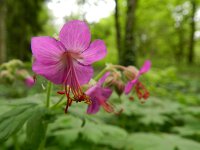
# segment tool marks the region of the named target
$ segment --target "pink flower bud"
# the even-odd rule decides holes
[[[28,87],[32,87],[35,83],[34,79],[32,78],[34,77],[29,76],[25,78],[25,83]]]
[[[137,74],[138,76],[139,70],[138,69],[132,66],[130,66],[126,67],[126,68],[123,73],[124,73],[125,76],[129,81],[134,79],[135,77],[136,79]]]

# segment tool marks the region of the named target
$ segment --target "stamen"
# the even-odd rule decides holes
[[[114,112],[114,108],[109,104],[106,102],[102,100],[99,101],[101,105],[104,109],[105,111],[109,113]]]
[[[135,89],[138,97],[139,99],[143,99],[142,98],[146,100],[149,96],[149,92],[148,91],[145,87],[141,82],[137,82],[136,85]]]
[[[73,58],[72,58],[70,53],[66,53],[65,55],[66,65],[68,71],[67,74],[63,83],[64,89],[64,94],[66,94],[67,100],[66,109],[65,107],[65,112],[66,114],[69,107],[70,106],[71,106],[73,101],[78,102],[76,103],[81,102],[83,101],[88,104],[91,104],[91,100],[90,100],[89,96],[88,96],[84,93],[83,93],[77,77],[75,70],[73,65],[74,65],[72,61]],[[61,92],[58,92],[59,94],[63,94],[62,90]],[[73,96],[73,99],[70,95],[70,92]]]
[[[37,75],[35,73],[33,76],[34,83],[35,83],[37,79]]]
[[[132,96],[130,96],[129,99],[130,101],[134,101],[134,97]]]
[[[65,94],[65,91],[57,91],[58,94],[63,95]]]
[[[122,112],[125,110],[122,108],[117,112],[115,112],[115,115],[119,115],[123,113]]]

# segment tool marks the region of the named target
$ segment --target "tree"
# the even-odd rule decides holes
[[[134,32],[133,34],[134,29],[135,17],[136,4],[137,0],[128,0],[127,2],[127,6],[126,23],[125,33],[124,44],[124,50],[122,55],[123,57],[123,65],[127,66],[128,65],[136,65],[137,60],[136,59],[136,48],[134,44],[135,44],[134,37]]]
[[[6,29],[5,21],[6,15],[6,8],[5,1],[0,1],[0,64],[4,62],[5,60],[6,62],[6,39],[5,41],[6,35],[6,31],[5,33]]]
[[[7,44],[7,48],[9,59],[14,58],[18,58],[22,60],[29,60],[31,54],[30,51],[30,41],[32,36],[36,35],[43,30],[43,26],[46,22],[48,18],[46,17],[41,18],[41,16],[45,16],[46,15],[41,15],[42,11],[44,10],[43,8],[44,0],[35,0],[33,1],[29,0],[25,1],[17,0],[6,0],[7,16],[6,22],[7,34],[6,38]]]
[[[119,1],[117,0],[115,0],[116,5],[115,10],[115,24],[116,32],[117,46],[119,58],[119,63],[126,66],[131,65],[136,65],[136,49],[134,41],[134,35],[133,31],[135,22],[135,16],[136,4],[137,0],[127,0],[127,6],[126,15],[125,26],[124,31],[120,29],[119,8]],[[124,33],[124,35],[122,38],[121,34],[123,31]]]
[[[197,5],[196,0],[192,0],[190,1],[191,5],[191,13],[190,28],[190,38],[189,42],[188,57],[188,63],[191,64],[194,62],[194,47],[195,43],[194,36],[196,26],[195,22],[195,18],[196,6]]]
[[[115,23],[116,35],[116,39],[118,54],[118,58],[120,58],[122,54],[122,49],[123,49],[121,45],[122,44],[121,41],[121,30],[120,26],[121,28],[119,17],[119,0],[115,0],[115,5],[116,3],[115,10],[115,16],[114,14],[115,18]],[[123,59],[118,59],[119,63],[121,64],[124,62],[120,61]]]

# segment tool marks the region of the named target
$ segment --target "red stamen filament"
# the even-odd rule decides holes
[[[146,100],[149,96],[149,92],[148,91],[145,87],[141,82],[137,82],[136,85],[135,89],[138,97],[139,99],[143,99],[142,98]]]
[[[90,104],[91,104],[91,101],[89,97],[84,93],[83,93],[78,80],[77,78],[76,71],[75,72],[73,61],[74,61],[70,53],[65,53],[64,58],[63,60],[66,61],[66,66],[68,71],[64,81],[63,84],[64,88],[64,92],[62,91],[58,91],[58,94],[66,94],[67,100],[66,108],[65,109],[65,113],[67,113],[69,106],[71,106],[73,101],[80,102],[85,101],[85,103]],[[72,94],[73,96],[73,98],[69,95]]]

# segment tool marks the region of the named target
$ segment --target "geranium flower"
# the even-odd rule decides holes
[[[30,76],[27,76],[25,79],[25,83],[28,87],[32,87],[35,83],[34,78]]]
[[[92,103],[89,105],[88,106],[87,113],[90,114],[94,114],[98,112],[100,108],[101,105],[107,112],[113,112],[114,110],[112,106],[108,103],[107,102],[108,98],[111,96],[112,92],[112,90],[108,88],[104,88],[102,85],[105,81],[107,77],[108,77],[110,73],[108,71],[107,73],[103,75],[103,76],[98,82],[95,86],[93,86],[86,91],[86,93],[89,97],[90,96]]]
[[[134,86],[135,85],[136,85],[135,87],[137,95],[140,100],[142,98],[147,99],[149,97],[149,93],[142,83],[139,81],[139,77],[143,74],[147,72],[148,72],[151,67],[151,61],[148,60],[146,61],[145,62],[139,71],[138,70],[135,76],[134,74],[135,78],[131,81],[130,81],[126,84],[124,92],[126,93],[124,94],[129,94]]]
[[[59,40],[48,36],[33,37],[31,43],[32,52],[34,57],[34,62],[32,68],[35,73],[43,76],[55,84],[62,84],[64,87],[64,92],[67,97],[67,103],[66,107],[65,112],[67,112],[68,106],[71,105],[73,99],[77,101],[85,101],[86,103],[90,103],[90,101],[86,95],[82,91],[80,86],[89,82],[93,75],[93,69],[91,65],[92,63],[101,59],[107,54],[105,43],[101,40],[96,40],[90,43],[91,37],[90,31],[86,23],[78,20],[73,20],[75,21],[70,21],[63,26],[59,34]],[[70,95],[70,92],[73,96],[73,98]]]

